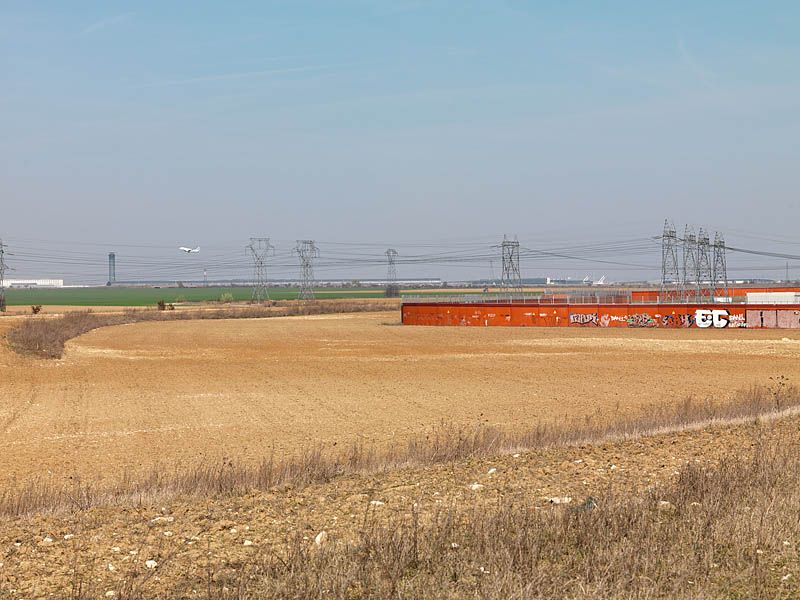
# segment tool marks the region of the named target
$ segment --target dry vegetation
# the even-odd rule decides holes
[[[633,418],[625,418],[602,424],[569,419],[555,424],[542,424],[534,429],[518,433],[512,433],[484,424],[467,427],[443,424],[431,434],[410,439],[406,445],[381,448],[356,444],[336,453],[317,445],[283,460],[270,456],[255,466],[226,458],[220,462],[196,464],[169,472],[161,468],[141,478],[124,480],[110,487],[76,478],[65,486],[61,478],[41,477],[27,480],[19,485],[7,485],[0,493],[0,516],[16,516],[47,512],[61,513],[109,505],[131,505],[189,496],[203,498],[225,495],[245,494],[254,490],[269,490],[280,486],[297,488],[313,484],[329,482],[340,476],[355,474],[379,474],[411,466],[427,466],[526,450],[602,443],[703,427],[716,424],[731,424],[754,418],[793,414],[800,405],[800,390],[781,381],[770,388],[751,388],[726,403],[699,402],[689,398],[680,405],[654,407]]]
[[[390,306],[381,302],[347,301],[330,301],[306,302],[279,302],[269,306],[256,306],[184,311],[142,310],[129,309],[120,314],[100,314],[89,311],[69,312],[57,317],[29,318],[6,333],[9,344],[16,352],[47,358],[62,358],[66,341],[93,330],[102,327],[150,321],[261,318],[308,315],[384,311]]]
[[[800,460],[796,436],[766,438],[755,436],[751,455],[729,458],[712,470],[693,466],[684,467],[674,484],[654,489],[639,499],[610,493],[571,508],[534,512],[529,505],[475,503],[471,505],[441,509],[423,522],[412,508],[410,516],[384,525],[367,512],[358,538],[352,543],[336,543],[317,549],[298,537],[288,543],[282,556],[266,554],[254,559],[228,593],[217,593],[222,598],[434,598],[477,597],[491,599],[526,598],[792,598],[800,591],[792,573],[797,573],[800,526],[796,516],[800,510]]]
[[[110,574],[105,562],[82,555],[81,545],[75,545],[70,574],[65,575],[63,598],[86,599],[105,596],[111,586],[117,599],[198,597],[220,599],[293,598],[623,598],[797,598],[800,561],[800,461],[797,419],[743,426],[745,452],[735,452],[714,463],[685,465],[673,480],[636,495],[609,487],[569,504],[542,508],[535,499],[471,496],[466,501],[418,505],[410,500],[403,512],[386,513],[368,506],[349,532],[314,540],[299,529],[282,543],[253,547],[245,559],[224,559],[202,549],[204,564],[194,564],[189,546],[147,541],[158,568],[147,569],[143,558],[119,574]],[[262,484],[292,483],[299,486],[315,481],[328,481],[357,469],[390,469],[412,461],[462,460],[498,450],[497,432],[468,435],[449,428],[436,437],[379,459],[334,462],[311,452],[303,460],[250,474],[223,466],[186,477],[194,482],[185,490],[204,496],[204,505],[244,490],[260,478]],[[660,422],[630,423],[618,432],[598,428],[591,439],[604,440],[610,435],[647,434],[662,427],[693,426],[710,416],[707,407],[694,412],[688,403],[682,413]],[[745,394],[737,408],[726,407],[717,416],[739,418],[775,408],[774,391]],[[153,525],[135,530],[141,538],[125,538],[125,546],[144,549],[145,537],[162,535]],[[131,503],[144,517],[148,507],[163,505],[148,493]],[[795,407],[800,399],[796,390],[781,388],[782,401]],[[571,433],[554,431],[545,443],[571,443]],[[8,594],[10,586],[0,571],[0,591]],[[18,561],[12,548],[5,561]],[[74,532],[74,517],[63,519]]]
[[[66,479],[63,473],[11,481],[0,492],[0,593],[1,597],[122,598],[213,598],[217,599],[296,598],[791,598],[800,597],[800,418],[800,391],[783,376],[773,376],[767,386],[753,386],[724,401],[688,399],[681,403],[663,402],[643,410],[622,406],[613,414],[543,420],[539,425],[513,430],[483,422],[471,426],[443,423],[430,434],[413,436],[389,446],[372,442],[309,445],[304,451],[267,457],[261,461],[201,459],[118,479]],[[72,313],[60,318],[31,317],[9,333],[10,344],[19,352],[51,357],[61,356],[65,340],[102,326],[154,320],[248,318],[386,309],[386,303],[338,302],[198,311],[131,311],[120,314]],[[626,488],[621,475],[597,474],[597,464],[576,466],[574,460],[618,453],[623,457],[642,456],[623,475],[637,482]],[[553,478],[559,490],[567,490],[568,473],[579,472],[572,503],[546,504]],[[708,460],[688,463],[689,438],[710,437],[710,445],[696,444],[691,451],[713,454]],[[488,461],[501,469],[473,490],[471,468],[486,474]],[[14,357],[24,368],[68,366]],[[658,442],[631,450],[642,436],[662,436]],[[371,502],[375,488],[388,503],[381,510]],[[778,369],[777,350],[770,350],[771,369]],[[667,477],[649,477],[658,467],[668,472]],[[428,487],[414,488],[424,476]]]

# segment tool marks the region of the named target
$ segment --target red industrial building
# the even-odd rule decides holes
[[[595,327],[674,328],[696,328],[800,329],[800,301],[774,303],[770,302],[715,302],[711,301],[694,303],[658,302],[658,292],[645,290],[619,295],[588,297],[548,296],[524,300],[495,297],[471,296],[431,298],[404,298],[402,306],[402,323],[406,325],[469,326]],[[732,296],[752,293],[795,292],[800,298],[800,288],[760,288],[736,290]]]

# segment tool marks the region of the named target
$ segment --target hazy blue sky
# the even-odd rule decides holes
[[[778,249],[800,253],[798,187],[800,180],[800,2],[691,2],[331,1],[293,2],[0,2],[0,236],[32,248],[38,240],[82,243],[164,245],[197,243],[222,253],[240,247],[249,235],[270,235],[287,246],[295,238],[399,244],[415,240],[481,241],[516,233],[531,248],[657,235],[665,217],[724,230],[731,240],[759,248],[779,243],[745,236],[754,234],[781,240]],[[603,268],[577,265],[574,270],[599,274]],[[439,266],[423,272],[455,277]]]

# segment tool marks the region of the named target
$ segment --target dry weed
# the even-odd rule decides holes
[[[142,504],[181,496],[206,497],[238,494],[284,486],[301,487],[312,484],[328,482],[341,475],[358,473],[377,474],[404,467],[433,465],[524,450],[608,442],[717,424],[744,422],[752,419],[793,414],[800,405],[800,389],[784,388],[781,409],[776,408],[771,389],[753,387],[725,403],[698,402],[690,399],[679,405],[646,410],[640,416],[607,423],[566,420],[560,423],[542,424],[531,430],[511,433],[482,423],[469,427],[442,423],[430,433],[413,438],[406,444],[383,449],[358,443],[336,453],[315,446],[288,458],[267,457],[256,465],[227,459],[217,462],[202,462],[173,469],[155,469],[142,478],[124,477],[110,488],[75,478],[66,486],[61,478],[43,477],[8,484],[0,493],[0,516],[15,516],[45,512],[67,512],[84,510],[96,506]]]
[[[175,569],[159,582],[138,579],[139,587],[129,586],[121,597],[132,599],[181,597],[201,588],[204,598],[224,600],[303,598],[361,599],[372,598],[482,598],[488,600],[554,598],[795,598],[799,596],[800,555],[797,550],[800,539],[800,457],[795,429],[766,426],[749,429],[751,452],[732,456],[712,466],[687,465],[673,481],[637,496],[623,495],[611,489],[580,505],[539,510],[523,500],[514,505],[501,498],[486,501],[477,495],[461,504],[426,509],[422,515],[414,504],[394,517],[367,511],[353,538],[330,539],[320,547],[299,532],[281,546],[256,548],[245,564],[231,565],[207,552],[207,563],[195,569]],[[77,598],[92,598],[90,585]]]
[[[406,516],[387,523],[367,520],[356,543],[334,542],[317,553],[299,538],[286,545],[283,558],[263,555],[248,584],[236,590],[239,598],[483,598],[490,599],[525,598],[791,598],[800,593],[796,579],[800,562],[795,546],[800,540],[800,523],[796,517],[800,508],[800,458],[797,439],[791,435],[766,440],[755,433],[752,455],[727,459],[713,469],[687,465],[673,484],[654,489],[642,497],[626,497],[608,493],[577,508],[535,512],[530,506],[475,501],[467,505],[442,509],[421,523],[413,509]]]
[[[103,327],[149,321],[196,320],[259,318],[359,312],[371,312],[391,310],[393,306],[380,302],[336,301],[321,302],[287,302],[273,307],[265,306],[232,307],[210,310],[177,311],[155,310],[128,310],[121,314],[107,314],[88,312],[68,312],[62,316],[29,318],[7,332],[6,336],[10,346],[15,352],[45,358],[62,358],[66,341],[93,330]]]

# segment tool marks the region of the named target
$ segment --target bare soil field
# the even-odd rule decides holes
[[[162,467],[170,471],[194,462],[226,457],[255,462],[274,452],[277,456],[318,445],[330,448],[359,442],[381,446],[400,443],[443,422],[462,424],[486,423],[513,430],[550,422],[579,419],[606,421],[645,410],[652,405],[682,402],[688,396],[721,400],[753,384],[770,385],[770,377],[785,376],[792,382],[800,380],[800,333],[783,331],[655,331],[516,328],[428,328],[399,326],[397,312],[245,320],[142,323],[96,330],[69,342],[63,360],[42,360],[18,356],[4,347],[0,352],[0,444],[0,481],[20,480],[40,475],[114,480]],[[16,318],[0,319],[0,329],[10,327]]]

